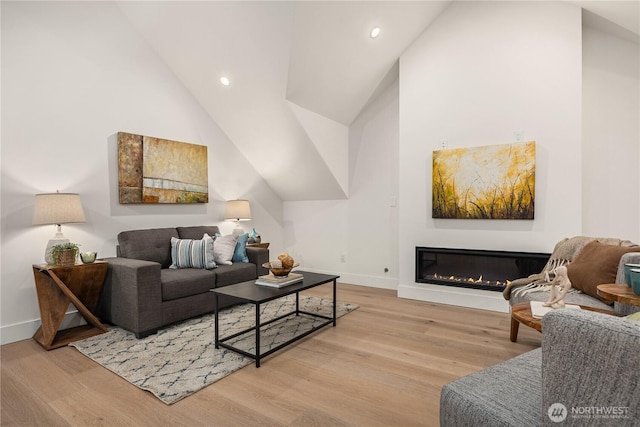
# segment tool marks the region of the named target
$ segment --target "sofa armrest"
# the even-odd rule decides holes
[[[116,257],[103,259],[109,263],[98,308],[99,316],[107,322],[121,327],[135,333],[138,338],[154,333],[162,325],[162,295],[160,271],[161,267],[159,263],[141,260]]]
[[[621,256],[617,272],[616,281],[615,283],[626,283],[624,271],[624,264],[640,264],[640,247],[637,252],[631,252],[624,254]]]
[[[246,252],[250,262],[256,265],[257,273],[256,277],[268,274],[269,270],[261,266],[264,263],[269,262],[269,250],[266,248],[252,247],[246,246]]]
[[[640,394],[638,390],[640,383],[640,375],[638,351],[640,347],[640,323],[619,317],[582,310],[565,310],[554,311],[544,316],[542,323],[542,353],[543,411],[545,415],[552,404],[560,403],[566,407],[567,417],[563,425],[585,425],[585,417],[590,415],[592,424],[598,416],[617,416],[616,425],[630,425],[640,417]]]

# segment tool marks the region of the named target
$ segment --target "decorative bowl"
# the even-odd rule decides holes
[[[277,277],[287,277],[289,273],[290,273],[292,269],[299,266],[299,263],[295,262],[292,268],[277,267],[273,267],[273,262],[268,262],[263,264],[262,263],[262,267],[269,269],[272,274]]]
[[[97,252],[84,252],[80,254],[81,259],[84,264],[87,264],[95,262],[97,256]]]
[[[624,265],[624,270],[625,280],[626,284],[630,287],[632,287],[631,276],[631,269],[640,269],[640,264],[634,264],[628,263]]]

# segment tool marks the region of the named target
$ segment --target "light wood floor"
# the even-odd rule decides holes
[[[328,327],[293,345],[264,359],[261,368],[250,365],[169,407],[149,393],[141,390],[85,357],[73,348],[66,347],[46,352],[31,339],[1,346],[1,426],[358,426],[438,426],[440,386],[461,376],[505,360],[539,346],[541,335],[532,329],[521,326],[518,343],[509,342],[509,314],[398,299],[395,291],[338,284],[338,300],[360,304],[360,309],[339,319],[336,328]],[[330,286],[323,286],[308,294],[331,298]]]

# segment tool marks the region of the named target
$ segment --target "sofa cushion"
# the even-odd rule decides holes
[[[219,228],[216,226],[190,226],[186,227],[176,227],[180,239],[193,239],[195,240],[202,239],[205,233],[212,237],[219,233]]]
[[[542,358],[541,349],[535,349],[507,361],[468,375],[442,386],[440,401],[440,423],[441,427],[482,426],[535,426],[542,425]]]
[[[205,234],[206,237],[200,240],[171,238],[171,249],[172,263],[170,267],[174,269],[179,268],[187,268],[210,269],[215,268],[216,264],[214,260],[213,242],[213,238],[209,237]]]
[[[176,228],[160,228],[158,229],[149,229],[124,231],[118,234],[118,240],[120,256],[127,258],[144,260],[160,263],[162,268],[168,268],[171,264],[171,237],[179,238]]]
[[[607,300],[597,295],[597,286],[601,284],[615,283],[621,256],[626,253],[639,251],[639,247],[626,247],[603,244],[597,241],[592,241],[585,246],[574,260],[567,267],[568,276],[574,288],[578,289],[591,296],[607,302]]]
[[[221,265],[231,265],[237,241],[237,236],[228,235],[226,236],[216,236],[214,243],[214,255],[216,264]]]
[[[571,304],[587,306],[607,310],[613,310],[612,306],[598,299],[584,293],[578,292],[570,292],[565,296],[564,301],[567,304]],[[519,303],[534,301],[546,302],[550,296],[550,292],[547,290],[538,290],[530,292],[525,292],[513,293],[509,302],[511,306],[515,305]]]
[[[209,292],[209,290],[215,287],[216,281],[216,270],[192,269],[167,269],[161,269],[161,277],[162,301],[168,301],[199,294]]]
[[[220,287],[242,282],[256,279],[256,268],[254,264],[250,263],[235,263],[231,265],[219,265],[216,270],[216,287]]]

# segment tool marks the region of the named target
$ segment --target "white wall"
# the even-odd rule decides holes
[[[639,45],[598,29],[584,27],[583,36],[583,181],[582,219],[584,235],[620,237],[640,244],[640,72]]]
[[[398,84],[397,80],[355,119],[349,129],[349,200],[341,200],[300,202],[284,202],[285,236],[285,249],[307,269],[320,272],[329,272],[341,275],[342,282],[389,288],[397,287],[398,267],[398,228],[396,203],[398,192]]]
[[[581,141],[581,13],[579,7],[561,2],[454,2],[400,58],[400,145],[399,252],[400,266],[398,296],[504,311],[508,308],[500,293],[480,293],[452,288],[414,283],[414,246],[434,246],[547,252],[563,237],[581,234],[582,178]],[[535,140],[537,145],[535,221],[467,220],[435,220],[431,218],[431,171],[432,151],[440,148],[440,138],[447,138],[449,148],[508,143],[514,142],[514,131],[523,131],[525,140]]]
[[[125,229],[218,223],[224,232],[230,232],[234,225],[222,222],[225,200],[241,197],[250,199],[254,221],[241,224],[248,230],[253,226],[276,247],[283,247],[282,201],[264,182],[253,168],[131,26],[114,4],[103,2],[2,2],[2,51],[1,242],[1,342],[5,343],[31,337],[40,321],[31,264],[43,262],[45,244],[55,231],[53,226],[31,226],[35,193],[56,191],[80,193],[88,222],[63,226],[65,235],[86,250],[96,250],[103,257],[115,255],[116,234]],[[119,205],[117,199],[116,135],[119,130],[209,146],[209,204],[196,206],[178,205],[156,206]]]

